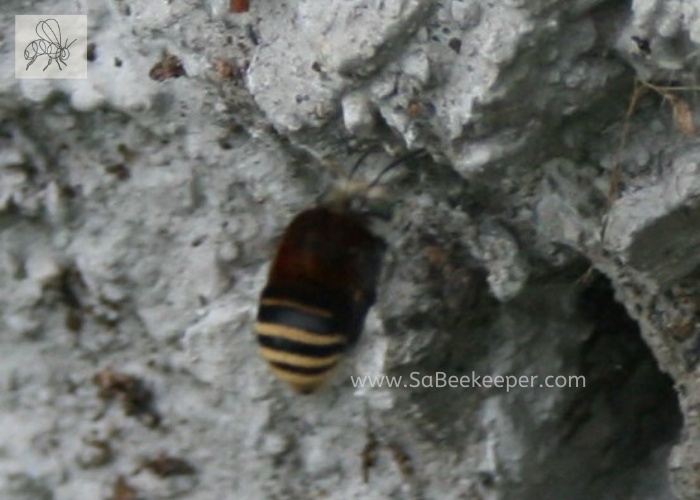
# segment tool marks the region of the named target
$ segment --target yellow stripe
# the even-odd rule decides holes
[[[306,393],[312,392],[320,386],[323,382],[329,378],[334,370],[332,369],[320,374],[313,374],[315,375],[293,373],[269,364],[269,368],[275,376],[287,383],[295,390],[299,392]]]
[[[283,363],[297,367],[308,368],[317,368],[332,365],[340,359],[341,353],[320,358],[296,354],[276,350],[264,347],[259,347],[259,354],[265,359],[270,362],[276,362]]]
[[[279,306],[293,308],[312,315],[327,318],[332,318],[333,314],[331,311],[303,304],[292,300],[275,298],[264,298],[260,301],[262,306]]]
[[[258,334],[268,336],[279,337],[299,343],[311,345],[324,345],[345,344],[346,340],[344,336],[337,334],[322,335],[311,333],[298,329],[272,323],[256,322],[254,328]]]

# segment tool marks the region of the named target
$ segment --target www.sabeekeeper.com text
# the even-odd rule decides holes
[[[407,379],[401,376],[351,376],[351,382],[355,388],[389,388],[393,387],[414,388],[471,388],[475,389],[486,388],[502,388],[508,391],[518,388],[585,388],[586,378],[581,375],[557,376],[551,375],[547,376],[529,375],[516,376],[512,375],[478,375],[473,371],[471,375],[451,376],[444,372],[435,372],[431,374],[423,374],[419,372],[412,372]]]

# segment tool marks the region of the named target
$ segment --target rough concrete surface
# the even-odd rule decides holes
[[[689,500],[700,498],[700,143],[695,129],[700,51],[700,5],[694,0],[252,0],[248,14],[229,14],[226,0],[7,0],[0,5],[0,424],[0,500],[278,499]],[[392,157],[420,147],[429,152],[385,179],[397,199],[385,273],[361,340],[326,388],[313,396],[296,396],[271,376],[257,354],[252,324],[274,244],[293,215],[310,206],[339,170],[347,172],[362,150],[375,149],[358,175],[371,179]],[[15,80],[14,75],[14,19],[16,14],[88,14],[89,55],[88,80]],[[350,375],[427,376],[539,376],[534,388],[353,388]],[[546,376],[585,376],[585,387],[540,388]]]

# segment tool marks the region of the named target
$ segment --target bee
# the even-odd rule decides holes
[[[26,70],[34,63],[39,56],[48,55],[48,62],[44,70],[45,71],[54,60],[61,71],[61,63],[67,65],[65,60],[69,58],[70,54],[68,49],[77,39],[73,40],[70,44],[62,45],[61,34],[60,27],[56,19],[47,19],[49,20],[39,22],[35,29],[39,39],[30,42],[24,51],[25,60],[30,61],[27,65]]]
[[[267,363],[272,373],[298,393],[309,394],[318,389],[333,371],[344,353],[358,341],[368,309],[373,305],[386,245],[380,229],[391,219],[391,203],[379,181],[385,173],[410,158],[425,153],[420,149],[389,163],[370,184],[352,181],[353,175],[367,154],[360,158],[347,179],[337,183],[323,195],[316,206],[302,212],[294,218],[285,231],[270,269],[267,284],[261,294],[256,322],[254,328],[259,345],[259,354]]]
[[[241,13],[249,11],[249,0],[230,0],[230,7],[229,11],[232,13]]]

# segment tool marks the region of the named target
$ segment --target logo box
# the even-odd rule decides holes
[[[87,15],[57,15],[45,14],[43,15],[15,15],[15,77],[19,79],[87,79]]]

